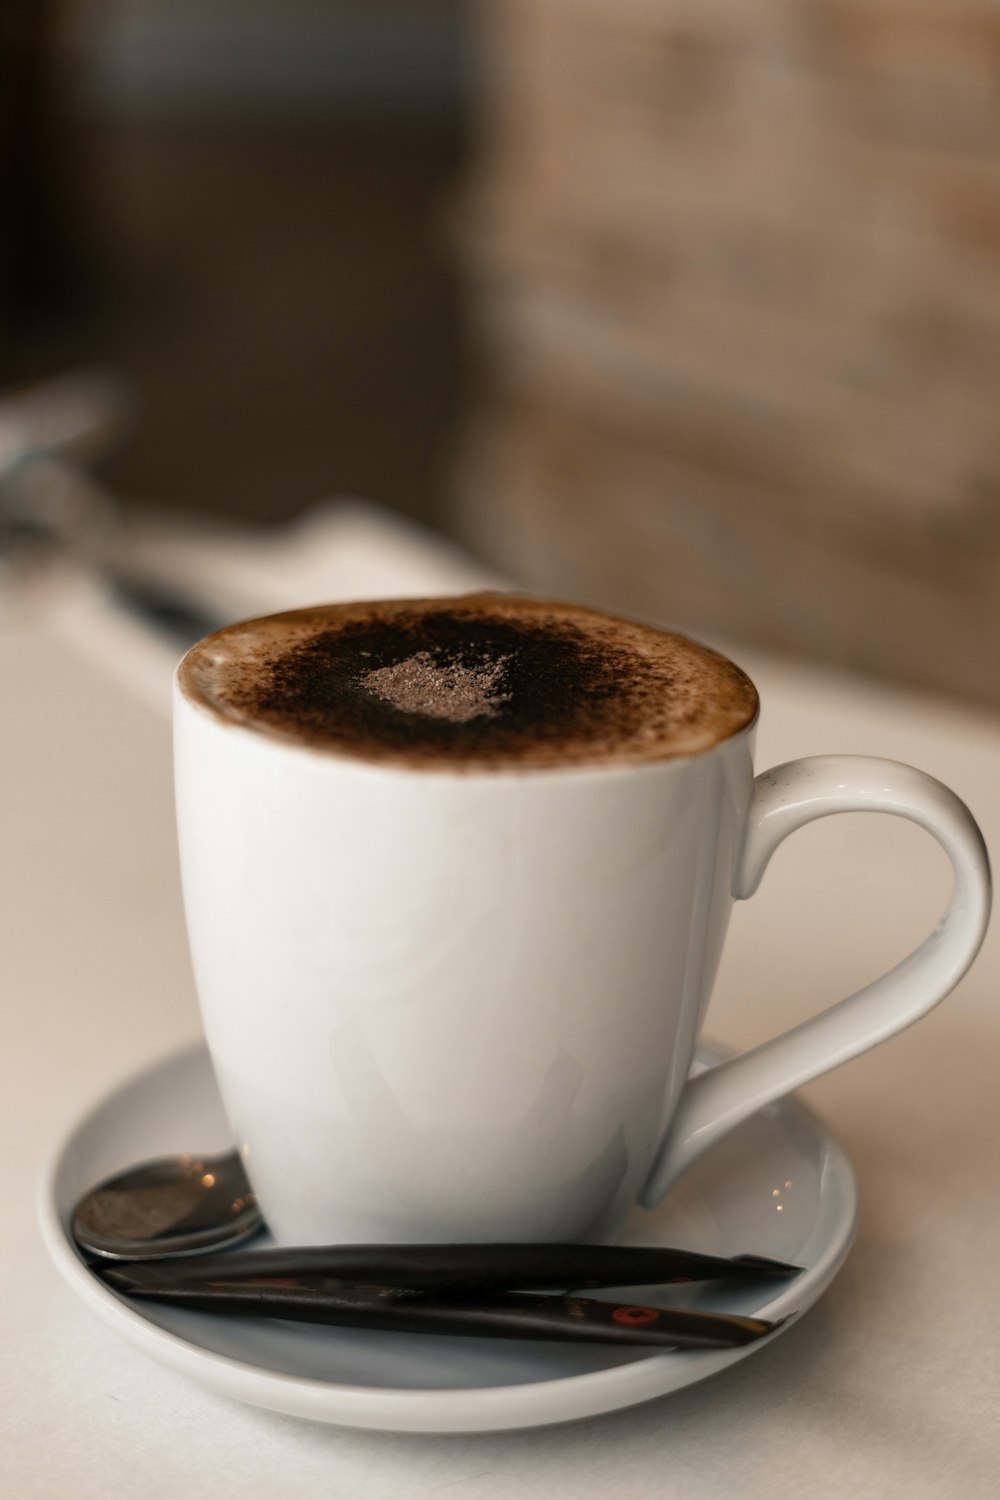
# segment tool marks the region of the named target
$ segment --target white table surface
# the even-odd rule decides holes
[[[171,655],[115,619],[92,590],[71,584],[59,595],[0,617],[2,969],[3,1281],[0,1314],[0,1493],[21,1499],[261,1497],[642,1497],[731,1500],[747,1497],[994,1497],[1000,1490],[1000,1003],[1000,944],[995,929],[971,975],[929,1019],[804,1091],[853,1156],[863,1195],[861,1230],[846,1267],[819,1305],[767,1349],[708,1382],[641,1407],[578,1424],[502,1435],[444,1438],[356,1432],[280,1417],[208,1394],[126,1346],[74,1299],[42,1251],[34,1203],[41,1163],[68,1121],[122,1077],[199,1034],[183,928],[173,834],[169,732],[163,709]],[[706,1031],[739,1047],[758,1041],[853,988],[899,958],[936,919],[948,895],[943,855],[909,824],[859,814],[814,824],[781,849],[758,896],[737,908]],[[846,751],[905,759],[942,778],[969,802],[993,848],[1000,847],[1000,721],[995,716],[730,647],[762,690],[759,766],[808,753]],[[439,591],[475,580],[476,570],[363,511],[324,515],[322,546],[230,546],[217,538],[161,550],[171,564],[188,557],[187,577],[263,609],[328,595]]]

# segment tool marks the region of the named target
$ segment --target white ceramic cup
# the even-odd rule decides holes
[[[515,771],[413,769],[312,749],[226,720],[174,687],[178,823],[187,921],[206,1034],[228,1116],[267,1220],[279,1242],[613,1239],[633,1202],[652,1206],[701,1151],[758,1108],[901,1030],[934,1007],[959,981],[981,945],[989,916],[990,878],[984,842],[967,808],[941,783],[896,762],[841,755],[802,760],[752,776],[753,726],[699,754],[647,764]],[[954,867],[954,896],[938,925],[911,957],[855,995],[749,1053],[688,1079],[734,899],[752,895],[776,846],[797,827],[831,813],[883,811],[914,821],[938,839]]]

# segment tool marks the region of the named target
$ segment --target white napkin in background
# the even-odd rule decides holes
[[[373,505],[353,499],[320,503],[286,528],[270,529],[149,517],[130,525],[121,552],[122,563],[139,575],[176,587],[180,594],[223,622],[321,602],[461,593],[485,587],[505,587],[504,582],[448,541]],[[139,694],[153,708],[166,716],[170,714],[172,674],[179,656],[174,644],[117,602],[98,577],[77,569],[48,599],[43,625]]]

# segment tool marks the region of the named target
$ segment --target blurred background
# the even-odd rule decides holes
[[[0,29],[0,392],[13,393],[80,366],[113,370],[130,392],[131,419],[95,459],[97,477],[131,510],[282,525],[325,496],[358,494],[449,534],[524,585],[618,607],[714,637],[745,641],[1000,704],[1000,12],[993,0],[81,0],[2,0]]]

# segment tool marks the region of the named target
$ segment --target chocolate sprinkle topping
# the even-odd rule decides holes
[[[367,671],[358,679],[364,690],[384,700],[402,712],[420,714],[461,724],[480,716],[495,717],[499,704],[511,696],[499,689],[509,657],[492,662],[486,659],[479,665],[469,665],[461,661],[446,663],[437,661],[429,651],[421,650],[405,661]]]

